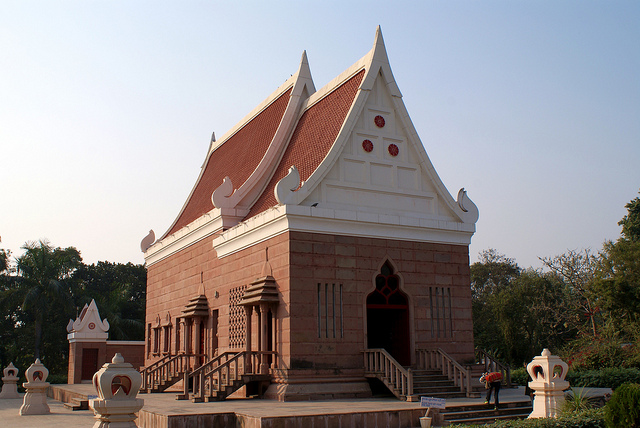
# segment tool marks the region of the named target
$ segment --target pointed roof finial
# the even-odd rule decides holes
[[[309,64],[306,50],[303,50],[302,56],[301,58],[300,65],[305,64],[308,66]]]
[[[381,59],[388,63],[387,53],[380,25],[378,25],[376,31],[373,49],[374,53],[374,57]]]

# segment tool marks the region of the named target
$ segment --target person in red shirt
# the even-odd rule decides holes
[[[491,372],[485,373],[480,377],[480,382],[484,382],[486,387],[488,390],[486,398],[485,404],[490,404],[491,399],[492,391],[495,391],[495,402],[494,400],[495,407],[493,407],[497,410],[499,406],[499,393],[501,385],[502,378],[502,374],[499,372]]]

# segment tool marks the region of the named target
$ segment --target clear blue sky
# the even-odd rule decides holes
[[[472,263],[482,249],[495,248],[524,266],[540,267],[538,257],[558,255],[569,249],[600,249],[604,240],[618,238],[625,203],[637,196],[640,185],[640,2],[636,1],[288,1],[53,1],[3,0],[0,4],[0,238],[0,246],[19,254],[23,242],[47,237],[55,246],[77,246],[85,261],[144,262],[138,243],[152,227],[159,236],[170,226],[192,189],[207,151],[212,130],[222,135],[297,70],[302,51],[306,49],[316,87],[320,88],[370,50],[377,25],[381,25],[393,71],[412,120],[440,177],[453,196],[463,186],[481,210],[470,251]]]

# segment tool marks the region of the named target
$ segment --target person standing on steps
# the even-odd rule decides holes
[[[497,410],[499,406],[499,393],[501,385],[502,378],[502,374],[499,372],[491,372],[487,373],[483,373],[480,378],[480,382],[485,384],[485,386],[488,390],[486,398],[485,404],[490,404],[491,399],[492,391],[495,391],[495,404],[494,408]]]

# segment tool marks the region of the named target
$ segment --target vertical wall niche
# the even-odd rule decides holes
[[[431,328],[431,338],[449,338],[453,337],[452,326],[451,295],[451,287],[429,287],[429,300]]]
[[[344,337],[343,312],[343,285],[339,284],[317,283],[317,332],[318,338],[333,339]]]

